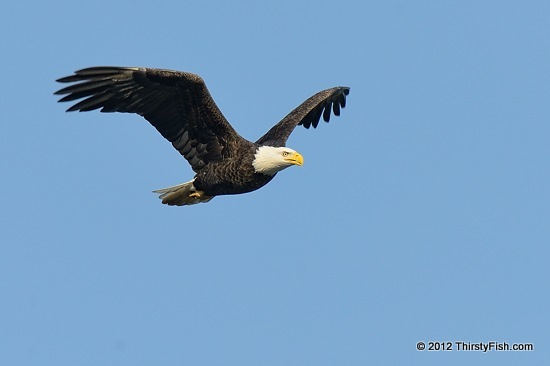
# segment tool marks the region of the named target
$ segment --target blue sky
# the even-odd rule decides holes
[[[4,120],[0,148],[2,179],[0,279],[0,365],[42,365],[381,365],[546,364],[550,358],[548,277],[550,254],[550,44],[550,4],[545,1],[396,1],[238,2],[121,1],[113,2],[9,2],[0,15],[3,76],[0,100]],[[254,140],[305,99],[321,89],[339,85],[352,87],[343,115],[314,130],[296,129],[287,144],[304,155],[304,167],[287,169],[265,188],[247,195],[216,198],[207,204],[177,208],[164,206],[150,191],[189,180],[193,173],[185,161],[148,123],[134,115],[65,112],[52,93],[60,87],[53,80],[84,67],[100,65],[151,66],[200,73],[225,116],[244,137]],[[417,352],[417,341],[534,343],[534,352]]]

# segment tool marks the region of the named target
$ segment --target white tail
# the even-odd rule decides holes
[[[159,198],[162,199],[162,203],[164,204],[181,206],[186,205],[191,205],[199,203],[206,202],[210,201],[214,196],[205,196],[203,191],[197,191],[193,184],[194,180],[170,187],[165,188],[153,191],[155,193],[160,194]]]

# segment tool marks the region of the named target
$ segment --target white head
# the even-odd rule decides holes
[[[303,165],[303,158],[299,153],[292,149],[286,147],[282,147],[260,146],[255,153],[255,158],[252,163],[255,170],[255,172],[267,175],[272,175],[292,165]]]

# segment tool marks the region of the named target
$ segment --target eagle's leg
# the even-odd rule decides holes
[[[189,198],[201,199],[202,198],[206,197],[204,193],[204,191],[195,191],[189,194]]]
[[[204,191],[197,190],[190,193],[188,197],[189,197],[190,202],[187,204],[192,204],[211,201],[210,200],[214,197],[212,196],[207,196]]]
[[[162,203],[170,205],[179,205],[177,206],[190,205],[210,201],[214,196],[207,196],[204,191],[196,190],[193,184],[194,180],[174,186],[154,191],[155,193],[159,193],[162,200]]]

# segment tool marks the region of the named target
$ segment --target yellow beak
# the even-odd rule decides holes
[[[296,152],[296,153],[285,158],[285,160],[292,164],[300,166],[304,165],[303,164],[303,156],[300,154]]]

